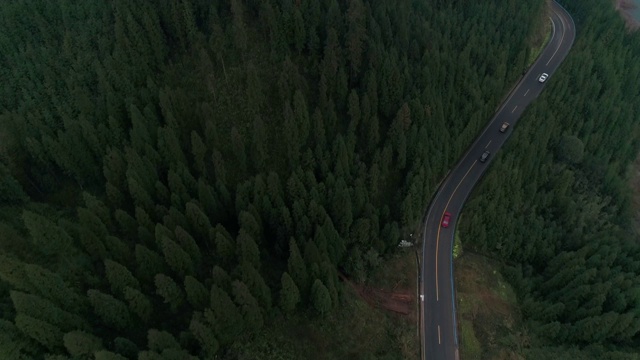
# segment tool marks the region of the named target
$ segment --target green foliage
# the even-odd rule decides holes
[[[281,288],[280,293],[279,304],[282,310],[286,313],[291,313],[296,307],[300,301],[300,295],[297,287],[294,281],[289,274],[285,272],[282,276],[281,281]]]
[[[146,295],[141,292],[137,289],[129,287],[126,287],[123,292],[124,299],[127,301],[130,310],[134,313],[145,323],[149,321],[153,312],[153,306],[151,302]]]
[[[341,302],[337,268],[360,281],[393,250],[404,228],[414,226],[438,181],[472,141],[527,63],[527,41],[536,31],[544,12],[543,1],[469,2],[352,1],[216,2],[185,0],[170,2],[87,2],[28,0],[1,7],[0,163],[0,202],[11,205],[0,223],[0,277],[6,290],[0,298],[0,307],[18,315],[9,336],[22,357],[67,356],[62,334],[80,330],[99,338],[111,352],[95,348],[95,358],[178,358],[227,356],[233,345],[257,327],[269,325],[274,290],[281,309],[294,317],[311,307],[326,316]],[[492,166],[506,176],[487,175],[485,197],[467,205],[474,214],[461,224],[476,248],[523,264],[512,276],[519,282],[532,323],[575,342],[630,343],[637,338],[636,296],[638,251],[619,242],[630,206],[621,176],[637,151],[636,126],[631,120],[637,101],[637,40],[623,34],[621,25],[608,26],[612,12],[597,13],[595,0],[567,2],[581,20],[585,41],[549,83],[557,97],[547,99],[546,91],[528,115],[545,122],[524,120],[510,143],[518,143],[518,154]],[[150,328],[174,334],[180,346],[141,348]],[[78,353],[88,357],[91,347],[75,333]],[[576,266],[566,271],[553,258],[557,255]],[[548,149],[556,145],[561,163],[554,163]],[[24,304],[14,306],[12,298],[23,296]]]
[[[210,308],[205,310],[204,316],[207,321],[213,328],[216,339],[219,341],[220,345],[224,345],[232,343],[235,338],[242,332],[245,325],[241,313],[229,296],[227,292],[213,284],[211,288]]]
[[[210,324],[209,324],[202,318],[202,314],[198,313],[194,313],[193,317],[190,322],[189,329],[193,334],[196,339],[200,345],[205,355],[210,357],[217,353],[219,348],[219,344],[214,332]]]
[[[209,294],[207,290],[202,283],[195,278],[191,276],[186,276],[184,280],[184,285],[186,296],[188,301],[194,309],[201,311],[206,307],[209,300]]]
[[[575,136],[571,136],[567,135],[562,137],[558,146],[557,153],[559,159],[566,162],[570,164],[578,164],[582,161],[584,154],[584,144],[579,138]]]
[[[63,338],[63,334],[60,329],[44,321],[39,320],[29,316],[28,315],[18,314],[15,319],[15,323],[18,329],[27,336],[31,338],[52,352],[54,352],[62,346]]]
[[[232,292],[234,297],[235,303],[239,305],[244,321],[244,323],[248,331],[257,332],[264,326],[264,320],[262,315],[260,306],[245,284],[240,281],[234,281],[232,284]]]
[[[147,337],[148,343],[148,348],[152,351],[160,353],[167,349],[181,349],[180,345],[173,335],[165,331],[160,331],[156,329],[149,329]]]
[[[290,253],[288,263],[288,271],[295,283],[303,298],[304,299],[307,295],[310,284],[309,277],[306,266],[296,243],[295,239],[292,238],[289,243],[290,249]]]
[[[132,323],[131,315],[130,315],[128,307],[121,301],[108,294],[103,293],[95,289],[91,289],[86,293],[93,308],[94,313],[101,319],[104,324],[118,330],[126,330]]]
[[[107,259],[105,259],[104,263],[106,276],[109,283],[114,294],[122,294],[126,287],[130,287],[134,289],[139,289],[140,285],[138,281],[134,276],[127,268],[120,264],[114,261]]]
[[[313,305],[315,310],[321,315],[326,315],[330,310],[332,305],[329,291],[320,279],[316,279],[311,289],[311,301]]]
[[[102,340],[94,335],[87,333],[83,331],[72,331],[65,334],[63,338],[64,345],[68,352],[73,356],[92,355],[96,351],[100,351],[103,347]]]
[[[169,304],[173,312],[175,312],[179,306],[183,303],[184,299],[184,295],[182,290],[178,284],[170,277],[164,274],[156,274],[154,281],[156,289],[156,293],[164,299],[164,302]]]
[[[27,294],[17,291],[11,291],[10,296],[17,313],[27,315],[36,319],[45,321],[60,328],[62,330],[66,330],[86,328],[87,324],[83,318],[79,316],[61,309],[51,302],[36,295]]]

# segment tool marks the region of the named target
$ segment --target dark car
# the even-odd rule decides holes
[[[503,133],[507,130],[510,124],[508,122],[504,122],[501,126],[499,131]]]
[[[486,162],[486,161],[490,155],[490,152],[489,151],[485,151],[482,155],[479,160],[483,163]]]
[[[443,228],[447,228],[449,225],[449,224],[451,217],[451,213],[447,212],[445,212],[442,219],[441,225]]]

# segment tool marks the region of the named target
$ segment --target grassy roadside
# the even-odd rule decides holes
[[[553,26],[551,21],[544,21],[540,32],[534,35],[531,41],[531,50],[529,54],[529,58],[527,60],[526,68],[529,68],[531,65],[538,57],[551,38],[553,31]]]
[[[352,287],[343,283],[342,303],[325,318],[319,318],[312,314],[301,314],[288,318],[280,317],[266,327],[250,341],[236,345],[233,359],[244,360],[369,360],[380,359],[387,360],[418,359],[419,345],[416,335],[416,316],[415,312],[407,316],[400,315],[387,311],[374,308],[361,299]],[[400,251],[382,264],[379,271],[373,274],[368,285],[391,290],[401,289],[415,292],[416,270],[415,256],[412,248]]]
[[[520,324],[520,315],[516,297],[514,292],[498,271],[499,266],[496,262],[483,256],[466,252],[455,260],[454,268],[456,283],[456,295],[460,334],[460,357],[465,360],[486,359],[524,359],[519,353],[523,345],[528,343],[526,336]]]

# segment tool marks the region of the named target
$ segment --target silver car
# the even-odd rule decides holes
[[[547,79],[549,75],[546,73],[542,73],[538,80],[540,83],[544,83]]]
[[[490,154],[490,152],[489,151],[485,151],[482,155],[479,160],[481,161],[479,162],[485,163],[488,158]]]

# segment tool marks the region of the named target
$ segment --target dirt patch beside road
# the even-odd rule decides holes
[[[364,285],[356,284],[350,281],[344,275],[339,275],[342,279],[356,290],[360,297],[364,299],[370,306],[391,311],[399,314],[406,315],[410,315],[415,307],[415,295],[412,290],[406,289],[402,289],[398,287],[391,290],[387,290]]]

